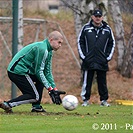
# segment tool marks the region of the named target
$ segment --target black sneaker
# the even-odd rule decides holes
[[[0,108],[4,109],[6,113],[13,113],[12,109],[11,108],[7,103],[8,102],[4,102],[0,103]]]
[[[42,106],[38,107],[36,107],[32,106],[31,112],[46,112],[43,108]]]

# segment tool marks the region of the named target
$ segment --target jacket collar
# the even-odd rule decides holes
[[[49,41],[47,40],[49,39],[45,39],[44,42],[46,42],[48,50],[48,51],[52,51],[53,49],[51,46]]]

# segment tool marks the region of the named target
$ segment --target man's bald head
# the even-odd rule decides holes
[[[63,42],[63,38],[62,34],[58,31],[54,31],[49,34],[48,39],[50,43],[50,44],[54,51],[58,50],[61,46],[61,45]]]
[[[63,38],[62,34],[58,31],[54,31],[50,33],[48,37],[50,39],[58,40],[59,38],[62,39],[63,39]]]

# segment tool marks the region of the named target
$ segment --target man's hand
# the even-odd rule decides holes
[[[62,102],[61,97],[60,99],[60,94],[66,94],[66,92],[64,91],[58,91],[55,87],[54,89],[50,88],[49,87],[48,92],[51,98],[53,103],[60,105]]]

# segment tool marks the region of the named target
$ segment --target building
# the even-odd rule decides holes
[[[35,1],[31,0],[23,0],[23,5],[24,9],[33,10],[37,9],[38,10],[46,10],[51,12],[52,13],[57,13],[59,9],[60,1],[61,0],[33,0]]]

